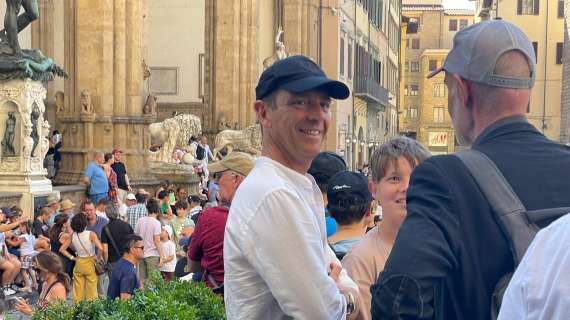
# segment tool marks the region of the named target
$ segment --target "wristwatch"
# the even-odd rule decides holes
[[[346,296],[347,300],[347,304],[346,313],[347,316],[352,314],[355,310],[355,299],[352,293],[348,292]]]

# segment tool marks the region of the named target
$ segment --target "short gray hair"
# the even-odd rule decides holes
[[[402,136],[396,136],[383,144],[377,149],[376,149],[371,157],[370,165],[372,173],[372,180],[376,183],[380,181],[385,176],[386,172],[391,164],[396,164],[400,157],[404,157],[413,169],[423,161],[431,156],[430,152],[425,147],[415,140]]]
[[[105,209],[105,212],[108,218],[112,220],[117,219],[119,215],[117,206],[114,204],[108,204]]]

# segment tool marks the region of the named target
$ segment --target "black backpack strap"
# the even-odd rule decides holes
[[[108,228],[108,225],[105,225],[103,228],[104,231],[109,239],[111,243],[111,244],[116,252],[117,255],[120,259],[121,255],[121,254],[110,232]]]
[[[495,213],[498,217],[499,224],[510,242],[511,251],[513,255],[515,266],[519,264],[539,229],[536,225],[530,223],[526,214],[526,209],[512,189],[510,185],[496,166],[486,155],[476,150],[470,149],[453,154],[460,159],[466,166]]]

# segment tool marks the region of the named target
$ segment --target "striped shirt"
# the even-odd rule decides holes
[[[128,208],[127,207],[127,212],[128,222],[133,228],[135,227],[138,220],[140,218],[148,215],[147,210],[145,204],[141,203],[132,206]]]

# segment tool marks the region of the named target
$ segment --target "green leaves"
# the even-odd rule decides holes
[[[181,282],[176,280],[167,283],[162,280],[159,275],[153,275],[145,290],[136,292],[134,296],[128,301],[103,299],[89,302],[82,302],[76,305],[71,305],[63,302],[53,304],[46,310],[34,312],[33,320],[49,320],[53,319],[64,320],[89,320],[93,319],[108,320],[154,320],[158,319],[187,320],[208,320],[225,319],[224,301],[201,283]]]

